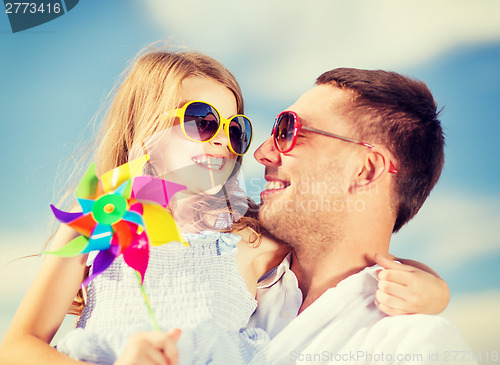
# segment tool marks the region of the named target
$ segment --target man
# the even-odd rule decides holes
[[[271,336],[270,360],[272,364],[309,363],[475,363],[460,335],[449,322],[439,317],[427,315],[387,316],[374,304],[378,284],[377,275],[381,255],[387,255],[392,233],[396,232],[416,214],[439,178],[444,160],[444,140],[435,101],[425,84],[391,72],[350,69],[336,69],[319,76],[315,87],[304,94],[288,109],[277,117],[272,136],[259,147],[255,154],[256,159],[265,166],[266,190],[261,194],[262,202],[259,219],[269,232],[292,245],[293,251],[273,273],[261,282],[258,295],[259,307],[252,320],[252,325],[266,329]],[[397,297],[398,285],[388,289]]]

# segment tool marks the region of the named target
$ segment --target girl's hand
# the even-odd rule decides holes
[[[437,314],[443,311],[446,307],[449,301],[450,295],[447,283],[436,273],[431,269],[420,263],[414,261],[400,260],[411,263],[410,265],[398,263],[390,259],[379,254],[375,255],[375,262],[385,269],[378,272],[378,276],[379,280],[375,303],[380,310],[388,315],[413,314],[417,313],[430,314]]]
[[[167,332],[156,331],[136,333],[129,338],[123,352],[114,364],[115,365],[178,365],[178,352],[176,344],[181,334],[180,329],[173,329]]]

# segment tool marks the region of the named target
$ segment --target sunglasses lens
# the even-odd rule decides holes
[[[248,149],[251,141],[252,135],[252,126],[248,118],[244,116],[237,116],[232,118],[229,125],[229,138],[233,151],[238,154],[244,154]]]
[[[211,106],[207,104],[199,102],[195,102],[187,106],[184,116],[184,128],[187,135],[194,140],[201,141],[201,142],[206,141],[213,137],[217,133],[220,123],[219,113]]]
[[[294,114],[285,112],[279,115],[276,121],[275,128],[274,138],[276,146],[279,151],[283,152],[288,150],[292,144],[294,132],[294,127],[295,123]]]

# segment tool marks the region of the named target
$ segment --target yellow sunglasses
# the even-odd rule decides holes
[[[204,101],[195,100],[187,103],[181,108],[177,108],[168,113],[169,116],[176,117],[180,119],[181,128],[186,137],[190,140],[203,143],[212,140],[218,133],[222,127],[230,142],[229,145],[230,150],[237,155],[242,155],[247,152],[253,136],[252,125],[248,117],[244,115],[237,115],[233,116],[228,119],[222,117],[215,107]]]

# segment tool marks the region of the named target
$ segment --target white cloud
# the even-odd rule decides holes
[[[41,266],[42,260],[41,256],[25,258],[25,256],[38,255],[43,249],[46,236],[43,232],[24,232],[23,234],[10,232],[0,232],[0,250],[1,252],[0,261],[0,341],[1,341],[14,315],[17,308],[29,287],[36,276]],[[74,327],[76,316],[67,315],[52,343],[55,344],[59,338]]]
[[[42,251],[43,241],[43,234],[27,233],[12,233],[0,232],[0,248],[1,252],[0,265],[0,308],[2,309],[0,313],[0,340],[1,340],[24,294],[35,277],[41,265],[41,259],[37,257],[29,258],[22,258],[29,255],[36,255]]]
[[[173,38],[189,47],[209,53],[230,66],[237,67],[237,76],[254,92],[267,96],[293,97],[313,84],[314,79],[322,72],[340,66],[394,69],[416,65],[460,45],[500,40],[500,2],[493,0],[474,2],[463,0],[422,0],[417,2],[409,0],[361,0],[357,2],[325,0],[307,2],[296,0],[256,0],[249,2],[192,0],[187,2],[156,0],[148,0],[151,16],[156,23],[165,30],[165,36]]]
[[[443,316],[450,320],[461,332],[467,342],[476,353],[482,352],[484,361],[487,353],[491,354],[495,350],[500,356],[500,350],[498,347],[498,340],[500,337],[500,328],[497,323],[500,323],[500,291],[485,291],[453,298],[452,299],[447,309],[443,312]],[[490,363],[486,361],[481,363]]]
[[[434,263],[438,261],[441,268],[450,269],[465,265],[468,260],[473,260],[500,252],[500,213],[498,209],[500,202],[500,196],[472,195],[466,192],[446,192],[439,190],[434,192],[417,215],[407,226],[402,228],[401,232],[395,235],[391,246],[396,250],[411,250],[419,252],[419,258],[426,262]]]
[[[6,291],[13,292],[17,294],[24,292],[29,284],[36,274],[41,263],[41,259],[39,255],[43,250],[44,241],[43,234],[27,233],[10,233],[0,232],[0,249],[2,253],[0,260],[0,294]],[[37,256],[35,257],[27,257],[29,256]]]

